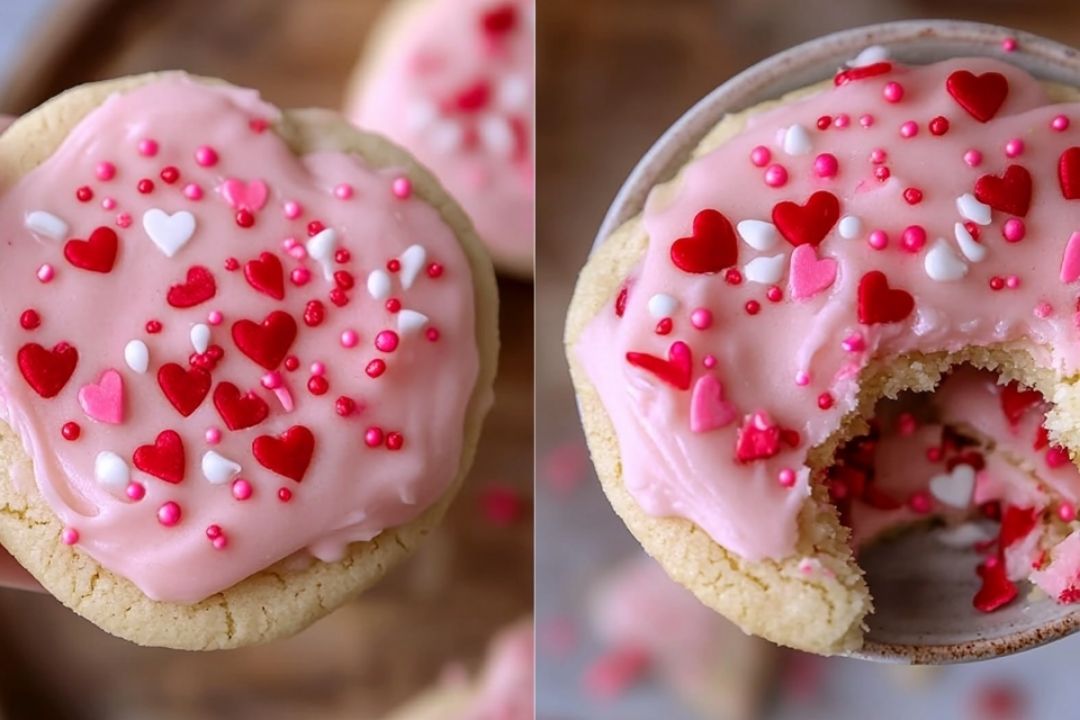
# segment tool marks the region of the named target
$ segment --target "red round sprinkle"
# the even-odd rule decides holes
[[[932,462],[938,462],[942,459],[943,455],[942,448],[938,447],[931,447],[927,449],[926,454],[927,459]]]
[[[353,275],[347,271],[342,270],[334,272],[333,276],[335,284],[340,288],[347,291],[353,288],[355,283]]]
[[[783,292],[781,288],[775,285],[769,287],[766,293],[767,299],[772,302],[780,302],[783,298]]]
[[[399,344],[399,337],[396,332],[389,330],[383,330],[376,335],[375,342],[375,347],[382,352],[390,353],[395,351]]]
[[[87,186],[82,186],[76,190],[76,197],[78,201],[85,203],[93,199],[94,195],[92,189]]]
[[[975,240],[979,240],[981,232],[980,227],[971,221],[965,221],[963,225],[967,231]]]
[[[656,324],[655,332],[660,335],[667,335],[673,330],[673,321],[669,318],[663,318]]]
[[[286,357],[284,362],[284,366],[286,370],[291,372],[296,370],[299,366],[299,359],[296,357],[291,355]]]
[[[283,487],[279,489],[277,495],[278,499],[282,502],[288,502],[292,499],[293,495],[291,490],[287,488]]]
[[[225,262],[225,269],[230,272],[236,271],[239,267],[239,261],[233,257],[228,257]]]
[[[435,342],[439,340],[440,336],[438,329],[433,327],[429,327],[425,333],[426,338],[431,342]]]
[[[374,426],[368,428],[365,432],[364,440],[366,445],[372,448],[380,446],[382,443],[384,438],[383,431],[378,427]]]
[[[251,228],[255,223],[255,217],[250,211],[245,208],[238,210],[235,216],[235,221],[237,225],[243,228]]]
[[[818,129],[824,131],[828,129],[832,123],[832,116],[824,115],[817,118],[816,124]]]
[[[930,121],[929,128],[932,135],[941,136],[947,133],[950,127],[949,121],[944,116],[937,116]]]
[[[386,445],[389,450],[395,451],[400,449],[403,447],[404,439],[402,434],[397,432],[389,432],[386,437]]]
[[[207,349],[206,353],[211,359],[216,360],[221,360],[224,355],[224,350],[221,346],[216,344],[211,344]]]
[[[146,323],[145,329],[147,333],[152,334],[156,334],[162,331],[162,322],[155,320],[151,320]]]
[[[307,385],[308,389],[313,395],[320,396],[326,393],[330,387],[324,375],[317,375],[309,378]]]
[[[888,167],[884,166],[879,166],[875,168],[874,173],[875,177],[880,181],[884,182],[886,180],[891,176],[891,172]]]
[[[81,435],[81,428],[79,424],[73,421],[69,421],[62,426],[61,431],[62,436],[65,440],[72,441],[78,440]]]
[[[168,166],[163,168],[160,174],[161,180],[167,184],[173,184],[180,178],[180,172],[175,166]]]
[[[746,312],[750,315],[755,315],[759,312],[761,307],[759,302],[755,300],[748,300],[745,304],[744,308]]]
[[[307,231],[309,236],[313,237],[321,232],[325,229],[325,225],[320,221],[314,220],[309,222],[307,226]]]
[[[725,273],[725,281],[731,285],[738,285],[742,283],[743,279],[741,272],[734,268],[729,268]]]
[[[442,265],[438,263],[430,263],[427,268],[427,274],[430,278],[435,279],[439,278],[443,275],[444,269]]]
[[[345,264],[351,260],[351,256],[350,252],[346,249],[342,248],[343,249],[338,249],[335,253],[335,261],[339,264]]]
[[[155,187],[153,181],[147,178],[143,178],[137,182],[137,189],[140,194],[149,194],[153,192]]]
[[[386,368],[386,363],[381,359],[376,358],[368,363],[365,369],[367,375],[372,378],[377,378],[385,372]]]
[[[41,322],[40,315],[34,309],[27,309],[20,315],[20,324],[23,329],[32,330],[40,326]]]
[[[335,402],[335,410],[338,415],[344,417],[350,416],[356,410],[356,403],[352,398],[345,396],[340,396]]]
[[[400,270],[400,261],[397,259],[392,259],[388,261],[386,266],[388,271],[395,273]]]
[[[989,280],[989,285],[991,289],[995,291],[1000,290],[1004,287],[1004,279],[999,276],[992,276]]]
[[[214,539],[220,537],[222,533],[221,527],[215,524],[207,527],[205,532],[207,537],[210,539]]]
[[[828,410],[834,405],[834,397],[829,392],[824,392],[818,396],[817,401],[818,407],[823,410]]]
[[[386,301],[385,306],[387,311],[391,313],[396,313],[400,311],[402,306],[401,301],[395,298],[391,298]]]
[[[307,303],[303,316],[305,324],[311,327],[317,327],[325,320],[325,307],[320,300],[312,300]]]
[[[920,203],[924,197],[922,191],[917,188],[909,187],[904,190],[903,197],[908,204],[913,205]]]
[[[329,292],[329,299],[335,306],[342,307],[348,304],[349,300],[347,293],[340,288],[336,287]]]

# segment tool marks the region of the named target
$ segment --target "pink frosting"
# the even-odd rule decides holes
[[[860,370],[872,361],[914,351],[933,352],[1015,342],[1030,350],[1039,364],[1066,375],[1080,368],[1075,317],[1076,290],[1066,257],[1070,238],[1080,227],[1071,190],[1058,178],[1062,154],[1077,143],[1078,104],[1050,105],[1041,83],[1019,69],[996,60],[967,58],[916,68],[885,65],[842,75],[837,87],[754,117],[748,130],[687,165],[674,190],[650,195],[644,215],[648,252],[633,273],[621,318],[615,300],[587,326],[576,349],[616,428],[626,487],[648,514],[691,519],[722,546],[750,560],[787,557],[795,547],[798,510],[807,497],[806,452],[830,436],[856,404]],[[1031,175],[1030,210],[1011,180],[1005,193],[977,181],[1016,165]],[[773,221],[768,233],[746,230],[760,251],[736,237],[734,227],[743,220]],[[959,207],[979,221],[979,241],[953,239],[964,218]],[[978,191],[1008,213],[959,198]],[[969,82],[962,72],[1001,74]],[[1054,129],[1058,116],[1073,117],[1066,130]],[[890,81],[902,85],[902,94],[884,92]]]
[[[363,85],[348,114],[362,127],[382,133],[411,150],[426,165],[430,167],[471,216],[479,233],[497,258],[531,263],[534,234],[533,138],[534,86],[533,0],[424,0],[389,40],[388,48],[368,71]]]
[[[7,418],[32,456],[36,487],[65,526],[62,539],[134,583],[153,600],[196,602],[302,550],[329,562],[342,557],[348,545],[411,521],[443,494],[459,469],[465,413],[478,373],[471,270],[453,232],[434,209],[410,193],[402,169],[374,169],[354,156],[323,151],[298,158],[268,126],[280,114],[251,91],[202,85],[177,74],[109,98],[78,124],[51,157],[8,189],[0,202],[8,246],[0,276],[0,382]],[[176,374],[209,372],[211,388],[204,397],[187,388],[193,411],[185,418],[162,389],[185,384],[158,378],[169,362]],[[200,265],[214,277],[214,296],[185,309],[172,289]],[[91,257],[73,241],[113,231],[118,237],[114,264]],[[223,382],[256,396],[234,409],[225,392],[222,404],[239,430],[231,431],[217,407]],[[77,363],[69,372],[48,353],[60,342],[77,348]],[[273,312],[281,312],[267,338],[241,321],[261,322]],[[183,444],[181,454],[167,438],[157,452],[147,449],[163,431],[173,431]],[[280,327],[296,325],[294,341]]]
[[[531,621],[523,621],[499,634],[492,643],[474,697],[458,720],[532,720],[534,716],[534,668],[534,627]]]

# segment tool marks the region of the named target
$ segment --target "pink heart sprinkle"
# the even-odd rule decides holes
[[[123,380],[121,374],[115,370],[111,369],[104,372],[97,383],[88,384],[81,388],[78,394],[78,400],[83,410],[91,419],[108,424],[121,424],[124,418],[123,397]]]
[[[1071,283],[1080,278],[1080,231],[1073,233],[1067,243],[1061,265],[1060,272],[1060,278],[1063,283]]]
[[[790,266],[790,281],[792,297],[798,300],[805,300],[830,287],[835,281],[837,273],[837,261],[832,258],[826,258],[818,259],[815,247],[809,244],[796,246],[792,254]]]
[[[692,431],[696,433],[702,433],[727,426],[736,419],[736,411],[732,404],[725,400],[723,387],[719,380],[711,375],[702,375],[695,384],[692,393],[690,409],[690,426]]]
[[[238,210],[245,209],[254,212],[260,210],[265,206],[268,196],[268,186],[261,180],[255,180],[247,182],[233,178],[225,180],[222,186],[222,194],[231,207]]]

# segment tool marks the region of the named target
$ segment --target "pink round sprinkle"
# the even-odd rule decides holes
[[[971,167],[977,167],[982,164],[983,157],[982,153],[974,148],[965,152],[963,159],[966,164]]]
[[[208,445],[215,445],[221,442],[222,437],[222,433],[220,429],[212,426],[205,431],[205,440]]]
[[[1023,153],[1025,147],[1023,141],[1017,137],[1012,139],[1008,140],[1005,146],[1005,153],[1007,157],[1014,158]]]
[[[95,168],[95,174],[98,179],[102,181],[111,181],[115,176],[116,172],[116,168],[114,164],[106,161],[98,163]]]
[[[392,191],[395,197],[402,200],[408,199],[412,193],[412,185],[410,180],[406,177],[399,177],[394,180],[392,184]]]
[[[125,212],[119,214],[116,218],[116,224],[120,227],[125,229],[131,226],[133,221],[132,217],[129,213]]]
[[[795,379],[795,383],[797,386],[804,387],[808,385],[810,381],[810,377],[808,373],[804,370],[796,371]]]
[[[249,499],[252,494],[252,486],[246,479],[238,478],[233,482],[231,487],[233,496],[235,499],[243,501]]]
[[[1070,121],[1068,117],[1064,115],[1056,115],[1051,122],[1051,128],[1056,131],[1061,132],[1067,130],[1070,125]]]
[[[765,183],[771,187],[782,187],[788,182],[788,171],[781,165],[777,164],[773,164],[766,169],[765,176]]]
[[[107,197],[102,200],[102,208],[109,211],[116,209],[117,204],[116,200],[112,198]]]
[[[703,359],[703,363],[706,368],[711,369],[715,367],[717,363],[717,360],[715,356],[711,354],[707,354]]]
[[[1009,242],[1015,243],[1020,241],[1025,237],[1026,229],[1024,222],[1018,218],[1010,218],[1004,223],[1002,232],[1005,239]]]
[[[261,383],[265,388],[273,390],[282,387],[283,383],[283,379],[280,373],[276,371],[272,371],[262,376]]]
[[[699,330],[704,330],[710,327],[713,321],[713,316],[710,310],[703,308],[698,308],[691,312],[691,323],[693,327]]]
[[[908,504],[911,509],[917,513],[924,514],[930,512],[932,505],[932,501],[930,495],[925,491],[919,491],[912,494],[908,500]]]
[[[146,490],[145,486],[137,482],[129,482],[125,489],[126,496],[133,501],[140,501],[145,495]]]
[[[883,164],[887,159],[887,153],[884,149],[878,148],[871,150],[870,159],[873,164]]]
[[[52,265],[46,263],[40,266],[37,272],[37,278],[43,283],[49,283],[55,276],[55,271]]]
[[[854,333],[842,341],[841,345],[844,350],[848,352],[862,352],[865,348],[865,341],[863,337],[860,333]]]
[[[142,155],[148,157],[153,157],[157,155],[159,148],[158,143],[152,139],[144,139],[139,141],[138,146],[138,152]]]
[[[790,488],[795,484],[796,476],[793,470],[789,468],[782,468],[778,474],[778,482],[784,487]]]
[[[217,550],[224,550],[227,546],[227,539],[225,535],[220,535],[220,536],[213,538],[211,542],[214,549]]]
[[[398,345],[399,339],[397,333],[391,330],[383,330],[378,333],[375,339],[375,345],[378,350],[389,353],[395,351]]]
[[[383,433],[381,429],[377,427],[371,427],[366,430],[365,435],[365,444],[369,447],[376,447],[382,444],[383,440]]]
[[[1002,49],[1006,52],[1015,52],[1018,47],[1018,40],[1014,37],[1010,36],[1006,37],[1002,40]]]
[[[157,517],[160,524],[169,527],[174,526],[181,520],[181,508],[175,501],[168,501],[161,506],[157,512]]]
[[[223,321],[223,314],[217,310],[212,310],[208,315],[208,320],[209,324],[215,326],[220,325]]]
[[[1020,280],[1019,276],[1015,275],[1008,275],[1005,280],[1005,284],[1007,288],[1014,289],[1020,286]]]
[[[900,128],[900,133],[903,138],[910,138],[916,136],[918,133],[919,128],[917,123],[913,121],[905,121]]]
[[[815,158],[814,167],[815,172],[819,177],[826,178],[830,178],[835,177],[838,171],[838,162],[835,156],[829,153],[822,153]]]
[[[303,209],[301,205],[294,201],[287,201],[284,205],[284,213],[286,218],[291,220],[296,219],[302,215]]]
[[[752,164],[758,167],[765,167],[771,160],[771,152],[767,147],[759,145],[754,148],[751,152],[750,157]]]
[[[342,332],[340,340],[342,346],[346,348],[354,348],[358,343],[359,338],[357,332],[350,329]]]
[[[197,201],[203,198],[203,191],[200,185],[190,183],[183,188],[183,195],[190,200]]]
[[[320,377],[324,375],[326,371],[326,367],[324,363],[317,361],[312,363],[310,367],[310,371],[313,376]]]
[[[839,129],[843,129],[848,127],[850,123],[850,116],[844,113],[842,113],[837,115],[834,119],[833,123],[835,127]]]
[[[911,413],[905,412],[898,417],[898,431],[903,436],[909,436],[913,434],[917,428],[918,423],[915,417]]]
[[[888,235],[882,230],[878,229],[871,232],[868,237],[868,242],[870,246],[876,250],[882,250],[886,248],[888,244]]]
[[[1060,447],[1052,446],[1045,452],[1045,462],[1048,467],[1053,468],[1061,467],[1070,462],[1070,459],[1067,451]]]
[[[283,240],[283,248],[287,251],[291,250],[299,245],[299,241],[294,237],[290,236]]]
[[[290,273],[290,280],[297,286],[302,286],[308,283],[311,279],[311,273],[307,268],[299,267],[293,269]]]
[[[903,232],[901,242],[903,248],[909,252],[916,253],[923,248],[927,239],[927,235],[925,229],[921,226],[917,225],[913,225],[906,228]]]
[[[211,167],[217,164],[219,158],[217,153],[212,147],[206,146],[201,146],[196,150],[195,157],[197,164],[203,167]]]
[[[860,125],[865,128],[868,128],[874,125],[875,120],[873,115],[869,114],[863,114],[859,119]]]
[[[354,191],[353,187],[345,182],[336,186],[333,191],[335,196],[339,199],[346,200],[353,197]]]
[[[1035,316],[1041,319],[1045,319],[1051,315],[1053,311],[1053,307],[1047,302],[1043,301],[1038,303],[1034,309]]]
[[[297,244],[288,250],[288,254],[293,258],[297,260],[302,260],[306,258],[308,254],[305,246],[303,245]]]
[[[886,101],[893,103],[899,102],[904,97],[904,87],[899,83],[894,81],[890,81],[883,87],[883,95]]]
[[[79,534],[77,530],[66,526],[61,533],[61,540],[63,544],[70,546],[76,544],[79,540]]]
[[[1062,501],[1059,506],[1057,513],[1059,518],[1064,522],[1072,522],[1076,517],[1076,509],[1074,505],[1067,501]]]

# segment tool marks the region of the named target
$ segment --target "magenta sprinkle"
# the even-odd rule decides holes
[[[180,506],[175,501],[168,501],[161,506],[157,512],[157,517],[160,524],[167,527],[172,527],[179,523],[182,514]]]
[[[95,174],[98,179],[105,182],[112,180],[116,174],[116,168],[114,164],[110,162],[101,162],[96,165]]]
[[[1002,230],[1003,235],[1006,240],[1011,243],[1019,242],[1024,239],[1026,232],[1026,227],[1022,219],[1016,218],[1010,218],[1004,224]]]
[[[159,150],[159,145],[154,139],[144,139],[139,141],[138,146],[138,152],[142,155],[148,157],[152,157],[156,156]]]
[[[236,479],[231,486],[233,497],[237,500],[241,501],[249,499],[252,494],[252,487],[248,481],[244,479]]]
[[[983,156],[981,152],[977,150],[972,149],[965,152],[963,159],[966,164],[971,167],[978,167],[983,162]]]
[[[782,468],[778,474],[778,480],[781,486],[790,488],[794,486],[796,478],[796,476],[793,470],[789,468]]]
[[[1022,154],[1025,147],[1023,141],[1017,137],[1006,142],[1005,149],[1005,153],[1007,157],[1014,158]]]
[[[61,540],[63,544],[70,546],[78,543],[80,537],[77,530],[69,527],[64,527],[61,533]]]
[[[203,190],[198,184],[190,183],[184,187],[183,192],[186,198],[195,201],[202,199],[203,195]]]
[[[287,201],[284,205],[284,213],[286,218],[291,220],[299,218],[303,212],[302,206],[298,203],[294,201]]]
[[[829,153],[822,153],[815,158],[814,167],[815,173],[822,178],[831,178],[836,176],[838,171],[838,162],[835,156]]]
[[[903,138],[910,138],[914,137],[918,134],[919,128],[918,124],[913,121],[905,121],[900,128],[900,133]]]
[[[139,501],[145,496],[146,490],[145,486],[140,483],[134,482],[130,482],[125,489],[126,496],[133,501]]]
[[[868,237],[868,242],[871,247],[876,250],[884,250],[888,244],[888,235],[882,230],[878,229],[871,232]]]
[[[904,87],[899,83],[894,81],[890,81],[883,87],[883,95],[886,101],[892,103],[896,103],[902,100],[904,96]]]
[[[334,194],[338,199],[345,200],[352,198],[354,193],[354,189],[351,185],[344,183],[337,185],[334,189]],[[398,194],[396,190],[394,194]]]
[[[924,246],[927,239],[927,235],[925,229],[921,226],[917,225],[913,225],[906,228],[903,232],[901,239],[901,244],[904,249],[912,253],[918,253]]]
[[[201,146],[196,150],[195,157],[197,164],[203,167],[211,167],[217,164],[219,159],[217,152],[212,147],[206,146]]]
[[[375,341],[375,345],[378,350],[388,353],[395,351],[399,343],[399,338],[396,332],[389,330],[382,330],[376,336]]]
[[[767,185],[775,188],[784,186],[788,181],[788,172],[782,165],[774,164],[769,166],[766,170],[764,178]]]
[[[703,330],[707,329],[712,325],[713,319],[711,311],[705,308],[696,308],[691,314],[691,323],[693,327],[699,330]]]
[[[1056,131],[1061,132],[1068,129],[1070,125],[1070,121],[1068,117],[1064,115],[1059,115],[1054,117],[1051,123],[1051,128]]]
[[[771,152],[767,147],[759,145],[751,150],[750,159],[752,164],[758,167],[765,167],[771,160]]]
[[[412,183],[407,177],[399,177],[394,180],[392,184],[392,191],[395,197],[402,200],[408,199],[412,193]]]

